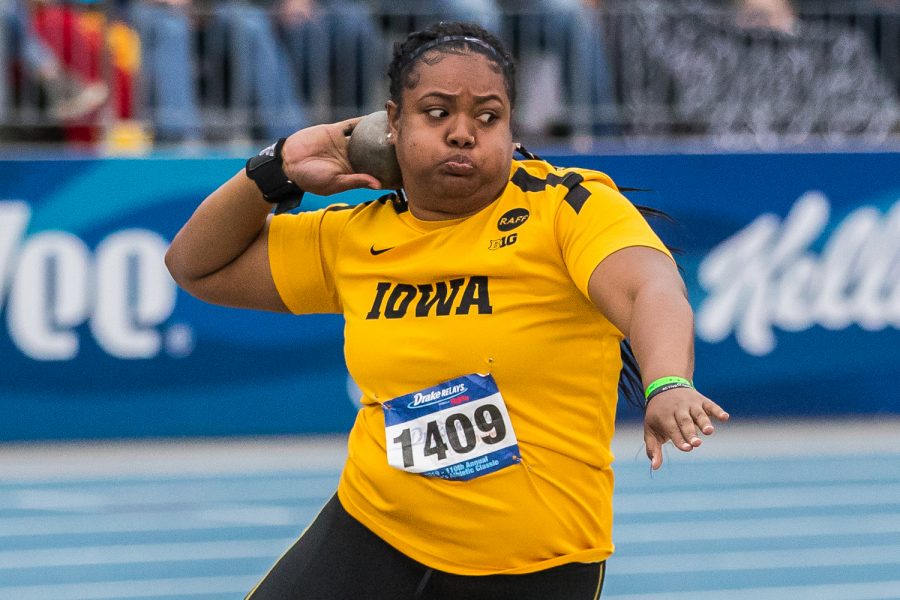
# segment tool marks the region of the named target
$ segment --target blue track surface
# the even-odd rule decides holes
[[[889,452],[848,456],[715,458],[714,450],[687,461],[670,461],[663,470],[650,476],[646,461],[627,456],[617,461],[616,530],[617,552],[609,562],[603,599],[777,600],[852,600],[900,598],[900,454]],[[338,469],[313,465],[264,473],[257,469],[202,476],[191,474],[47,477],[0,482],[0,599],[53,600],[140,598],[146,600],[239,600],[301,531],[335,489]]]

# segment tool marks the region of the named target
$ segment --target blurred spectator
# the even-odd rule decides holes
[[[135,80],[140,63],[140,50],[138,35],[124,23],[117,20],[108,20],[103,11],[91,2],[70,3],[42,0],[35,3],[32,17],[34,29],[46,48],[50,49],[66,81],[82,82],[90,89],[101,90],[103,85],[109,85],[112,103],[111,110],[113,121],[123,121],[133,118],[135,110],[134,93]],[[97,142],[104,134],[99,105],[89,113],[84,106],[72,107],[67,115],[64,109],[58,114],[66,123],[67,140],[81,142]],[[107,58],[110,69],[106,72]]]
[[[199,102],[205,103],[209,123],[216,133],[234,141],[258,137],[271,139],[287,135],[309,123],[303,101],[322,109],[316,121],[355,115],[372,106],[373,89],[380,78],[379,49],[383,43],[365,4],[343,0],[309,0],[192,2],[188,0],[142,0],[132,5],[130,15],[145,45],[145,99],[159,140],[191,142],[200,138],[203,124]],[[194,65],[196,48],[192,20],[198,23],[202,41],[203,88],[202,100]]]
[[[610,67],[599,17],[600,0],[497,0],[507,15],[506,37],[510,38],[522,64],[521,72],[537,79],[525,83],[521,88],[526,91],[520,117],[523,130],[538,132],[563,126],[557,133],[570,133],[565,128],[574,127],[575,133],[605,135],[616,131],[617,112],[611,85]],[[538,95],[532,100],[527,95],[528,89]]]
[[[370,0],[373,10],[388,19],[388,28],[393,32],[401,31],[404,35],[408,32],[421,29],[431,23],[443,20],[466,21],[475,23],[492,32],[499,32],[501,28],[501,13],[494,0]]]
[[[895,94],[900,95],[900,0],[797,0],[799,14],[802,19],[823,24],[835,23],[841,26],[855,28],[868,39],[880,60],[881,68],[893,83]]]
[[[278,8],[278,15],[303,96],[311,105],[321,107],[324,114],[316,115],[315,121],[338,120],[365,113],[380,107],[384,94],[379,93],[383,78],[384,64],[382,53],[384,42],[370,7],[365,2],[344,0],[282,0]]]
[[[0,84],[0,121],[5,121],[15,99],[14,68],[22,78],[33,80],[43,87],[48,97],[48,112],[54,121],[70,121],[96,111],[105,101],[110,91],[103,81],[87,81],[77,73],[68,72],[52,48],[40,38],[32,28],[27,6],[23,0],[0,0],[0,73],[2,77]]]
[[[739,27],[747,29],[765,29],[790,34],[796,34],[799,20],[795,11],[789,0],[741,0],[736,3],[736,16],[735,21]]]
[[[211,17],[206,26],[205,78],[207,90],[207,99],[229,108],[225,114],[225,126],[232,128],[232,135],[257,137],[251,126],[258,124],[262,138],[273,139],[287,136],[309,123],[302,105],[287,53],[271,16],[275,8],[274,2],[241,0],[215,2],[211,9]]]
[[[637,133],[659,133],[669,131],[673,121],[696,133],[710,132],[725,139],[751,133],[759,141],[785,136],[799,142],[811,135],[841,136],[862,134],[874,140],[884,137],[897,125],[899,112],[894,91],[879,71],[877,62],[866,39],[853,29],[819,26],[798,21],[790,3],[785,0],[741,0],[723,5],[699,0],[642,0],[628,3],[627,10],[632,10],[631,29],[623,36],[624,54],[623,94]]]
[[[149,116],[157,141],[197,143],[202,136],[202,123],[200,114],[195,66],[196,51],[191,23],[191,0],[138,0],[129,7],[129,17],[140,36],[143,51],[142,78],[142,99],[144,112]]]

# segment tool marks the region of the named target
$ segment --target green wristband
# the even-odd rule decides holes
[[[675,388],[694,388],[692,382],[684,378],[675,376],[670,376],[657,379],[649,384],[645,391],[645,399],[648,401],[653,396],[664,391]]]

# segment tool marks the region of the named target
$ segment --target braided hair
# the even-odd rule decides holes
[[[493,66],[495,70],[503,75],[506,91],[512,108],[516,101],[515,66],[512,56],[501,40],[477,24],[465,22],[443,21],[416,32],[410,33],[404,41],[395,43],[393,49],[393,57],[388,69],[390,99],[400,108],[403,89],[414,88],[418,81],[415,69],[417,63],[434,64],[442,57],[435,57],[433,53],[465,55],[476,53],[485,56]]]

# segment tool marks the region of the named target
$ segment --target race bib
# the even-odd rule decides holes
[[[503,399],[492,376],[471,374],[419,391],[393,399],[383,404],[386,430],[387,456],[390,465],[407,472],[453,480],[468,480],[491,473],[521,461],[516,437]]]

